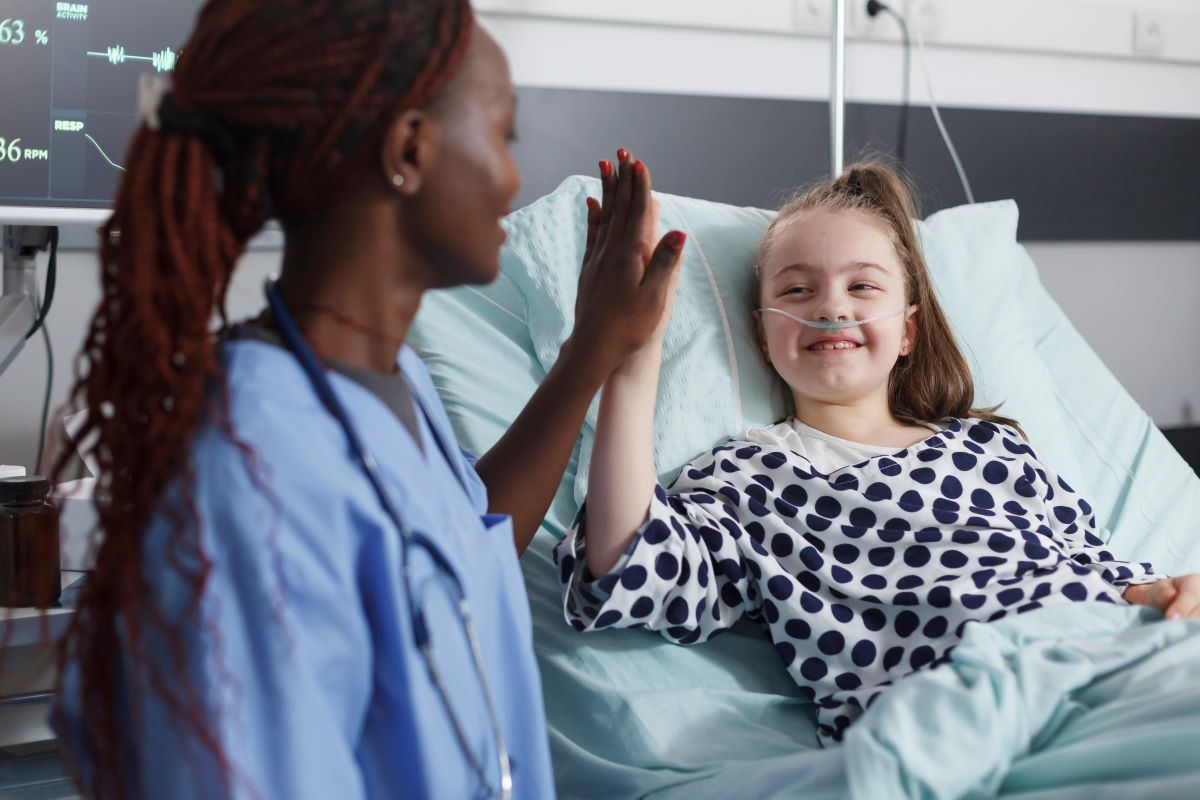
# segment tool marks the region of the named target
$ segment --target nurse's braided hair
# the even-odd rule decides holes
[[[190,626],[207,626],[220,662],[220,631],[200,611],[212,563],[198,539],[199,516],[188,459],[192,437],[207,419],[233,438],[213,327],[226,327],[225,300],[232,272],[248,241],[272,217],[299,220],[336,196],[351,159],[367,151],[399,111],[428,106],[462,63],[474,21],[468,0],[211,0],[200,11],[159,112],[160,127],[139,126],[131,143],[113,214],[102,229],[100,247],[102,295],[77,363],[72,403],[88,412],[78,437],[97,464],[98,529],[104,538],[63,647],[62,659],[81,664],[82,736],[82,789],[91,797],[124,797],[142,794],[123,734],[141,725],[133,686],[148,683],[167,713],[194,736],[195,763],[217,764],[225,795],[245,780],[206,723],[213,710],[192,677],[214,666],[206,663],[189,675],[182,635]],[[172,529],[164,545],[167,560],[188,590],[178,608],[165,612],[143,573],[144,536],[153,513],[160,508],[171,513]],[[229,698],[234,678],[221,673],[212,693]],[[252,474],[254,453],[238,442]],[[65,455],[55,466],[56,477],[67,471]],[[143,677],[121,688],[122,675]]]
[[[974,408],[974,384],[970,370],[938,301],[912,221],[919,215],[913,194],[902,175],[882,161],[868,160],[849,165],[838,178],[808,187],[781,208],[761,241],[755,261],[756,274],[760,273],[776,235],[799,215],[816,209],[830,212],[853,211],[862,213],[881,225],[890,238],[904,269],[908,303],[919,304],[915,342],[911,353],[898,359],[889,378],[889,402],[894,418],[912,425],[938,421],[948,417],[975,418],[1008,425],[1023,433],[1015,420],[995,414],[998,407]]]

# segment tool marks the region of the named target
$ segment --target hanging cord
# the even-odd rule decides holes
[[[909,30],[905,19],[891,8],[878,0],[869,0],[867,4],[867,12],[869,16],[874,17],[881,13],[886,13],[893,17],[901,28],[903,42],[902,97],[898,123],[897,138],[897,156],[900,163],[906,165],[908,124],[910,106],[911,42]]]
[[[934,93],[929,69],[926,58],[921,24],[917,24],[914,29],[918,48],[918,53],[932,113],[939,131],[947,147],[961,182],[967,201],[971,204],[975,203],[974,195],[964,168],[940,114]],[[871,7],[877,7],[877,12],[886,11],[899,19],[903,17],[900,13],[878,0],[868,0],[868,14]],[[904,30],[909,30],[905,24]]]
[[[57,260],[57,251],[59,236],[59,231],[57,227],[50,227],[49,257],[44,297],[42,301],[35,321],[25,336],[26,342],[41,328],[53,302],[56,284]]]
[[[975,204],[974,195],[964,168],[940,114],[934,93],[925,53],[924,42],[920,24],[915,27],[918,52],[929,98],[931,110],[938,128],[946,144],[962,184],[968,203]]]
[[[44,453],[45,438],[51,394],[52,394],[54,364],[52,347],[45,321],[53,302],[56,284],[57,264],[57,251],[59,236],[59,229],[51,226],[49,237],[49,258],[45,285],[44,296],[39,298],[40,293],[35,293],[34,302],[38,310],[36,318],[30,329],[24,337],[26,341],[30,340],[40,329],[46,350],[47,374],[39,428],[37,456],[35,462],[35,471],[40,470]]]
[[[48,415],[53,385],[54,363],[53,349],[46,325],[43,321],[39,326],[45,346],[46,358],[46,378],[39,430],[37,455],[35,463],[35,471],[41,473],[48,419]]]

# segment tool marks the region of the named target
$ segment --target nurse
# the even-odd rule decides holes
[[[65,755],[87,796],[155,798],[550,797],[553,788],[527,601],[516,561],[552,499],[590,400],[614,368],[645,343],[661,319],[680,258],[682,233],[657,238],[648,171],[625,151],[601,166],[605,202],[588,201],[589,232],[575,333],[507,436],[477,462],[460,450],[427,372],[404,340],[425,291],[495,278],[506,215],[520,180],[510,152],[516,104],[505,57],[458,0],[213,0],[202,8],[166,93],[143,87],[142,118],[102,241],[102,297],[85,342],[75,400],[89,411],[86,428],[100,472],[102,546],[67,640],[55,719]],[[246,242],[270,217],[280,220],[286,239],[280,280],[265,287],[267,312],[241,325],[224,325],[223,299]]]

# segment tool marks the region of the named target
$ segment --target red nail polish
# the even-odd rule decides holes
[[[634,163],[633,167],[635,174],[640,175],[644,174],[645,170],[645,165],[640,159]]]
[[[670,231],[665,237],[667,245],[675,250],[681,250],[686,242],[686,234],[680,231]]]
[[[624,148],[617,149],[618,161],[624,162],[628,160],[630,154],[628,150]]]
[[[590,196],[586,198],[586,203],[589,209],[595,209],[599,205],[598,201]]]
[[[611,176],[612,168],[612,164],[608,161],[599,161],[599,167],[602,178],[606,179]]]

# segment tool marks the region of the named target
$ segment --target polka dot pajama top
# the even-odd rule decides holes
[[[1157,579],[1149,565],[1118,561],[1106,550],[1089,503],[1040,463],[1015,430],[985,420],[949,419],[944,429],[913,446],[824,473],[803,456],[749,431],[690,463],[668,491],[657,486],[647,518],[609,574],[596,578],[585,566],[586,504],[555,553],[564,587],[564,609],[568,622],[582,632],[622,627],[654,629],[680,645],[704,641],[745,616],[764,624],[791,676],[817,704],[821,739],[840,740],[844,730],[885,687],[904,675],[945,661],[969,621],[990,621],[1052,604],[1083,601],[1122,602],[1122,586]]]

